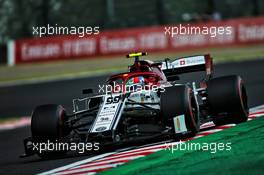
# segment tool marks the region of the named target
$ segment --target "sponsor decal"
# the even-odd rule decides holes
[[[185,117],[184,115],[180,115],[175,117],[174,116],[173,121],[174,125],[175,133],[182,133],[187,132],[186,124],[185,123]]]
[[[185,60],[180,60],[180,65],[185,65]]]
[[[172,67],[177,68],[191,66],[205,64],[205,60],[204,56],[196,56],[192,57],[182,58],[171,63]]]
[[[110,130],[116,117],[118,116],[117,111],[119,110],[121,103],[121,96],[119,95],[108,95],[106,96],[103,104],[99,111],[94,123],[91,130],[92,133],[100,132],[108,130]]]
[[[105,126],[96,128],[96,132],[97,131],[101,132],[107,129],[107,127],[103,127]]]

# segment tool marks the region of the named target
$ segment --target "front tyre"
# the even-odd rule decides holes
[[[60,105],[50,104],[46,105],[43,105],[36,107],[32,114],[31,125],[31,129],[33,141],[38,143],[57,142],[61,142],[64,137],[68,135],[69,131],[66,124],[67,118],[66,112],[64,108]],[[44,157],[48,157],[56,155],[56,156],[65,154],[67,152],[63,151],[59,151],[55,150],[57,151],[45,151],[41,153],[38,153],[39,156]]]

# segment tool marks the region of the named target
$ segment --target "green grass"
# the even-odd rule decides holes
[[[112,174],[125,175],[158,175],[162,174],[167,175],[174,175],[181,174],[179,175],[208,174],[229,174],[236,175],[246,174],[244,175],[253,174],[259,175],[264,173],[264,168],[263,164],[264,160],[264,155],[263,151],[264,143],[264,117],[244,123],[232,128],[191,141],[188,143],[226,143],[231,143],[231,151],[219,151],[214,154],[209,151],[198,150],[176,151],[172,154],[170,150],[164,150],[130,162],[121,166],[101,173],[101,175],[108,175]]]
[[[127,70],[127,66],[133,63],[133,61],[125,58],[122,54],[118,56],[110,57],[98,57],[87,59],[76,59],[64,61],[58,61],[46,63],[25,64],[12,67],[0,66],[0,84],[10,83],[15,82],[23,82],[44,80],[59,79],[91,76],[101,74],[107,74]],[[213,48],[199,49],[187,51],[177,52],[173,52],[151,53],[145,58],[152,60],[159,60],[165,58],[177,58],[190,55],[204,54],[209,53],[213,56],[215,62],[222,62],[239,61],[251,59],[264,59],[264,52],[263,45],[251,45],[249,46],[229,47]]]

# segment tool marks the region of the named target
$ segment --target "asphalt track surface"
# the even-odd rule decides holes
[[[0,87],[0,117],[19,116],[29,116],[32,110],[36,105],[50,103],[54,103],[61,104],[66,107],[67,111],[71,113],[72,107],[72,98],[83,97],[80,91],[84,88],[91,88],[98,89],[98,84],[102,84],[106,79],[108,75],[104,76],[84,78],[78,79],[44,83],[4,87]],[[49,160],[42,160],[35,156],[22,159],[18,157],[23,151],[22,139],[30,135],[30,127],[24,127],[6,131],[0,131],[0,174],[35,174],[52,169],[77,161],[90,157],[88,156],[70,157],[61,159]],[[247,88],[249,100],[249,106],[252,107],[259,105],[264,104],[264,60],[257,60],[253,61],[250,61],[222,64],[215,65],[215,77],[226,75],[235,74],[241,75],[245,82]],[[182,78],[184,80],[189,80],[198,78],[198,75],[188,75]]]

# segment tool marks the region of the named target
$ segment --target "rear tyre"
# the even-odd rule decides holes
[[[245,86],[240,76],[232,75],[233,76],[228,76],[211,79],[208,83],[207,89],[208,97],[208,103],[210,110],[210,114],[215,117],[216,117],[213,121],[215,125],[222,125],[232,123],[236,124],[247,121],[249,112],[247,100],[247,94]]]
[[[184,113],[185,118],[185,122],[187,130],[190,131],[191,135],[195,135],[199,130],[200,126],[198,106],[194,97],[194,95],[191,89],[187,86],[183,85],[178,86],[166,87],[165,92],[161,93],[160,105],[161,109],[161,114],[163,118],[168,125],[172,125],[173,123],[173,118],[179,115],[183,115]]]
[[[65,121],[67,121],[67,117],[65,109],[60,105],[50,104],[46,105],[43,105],[36,107],[32,114],[31,125],[31,129],[33,141],[37,143],[58,142],[62,141],[63,138],[68,135],[69,131],[65,125]],[[39,157],[51,157],[64,155],[67,151],[43,151],[42,153],[38,152]]]

